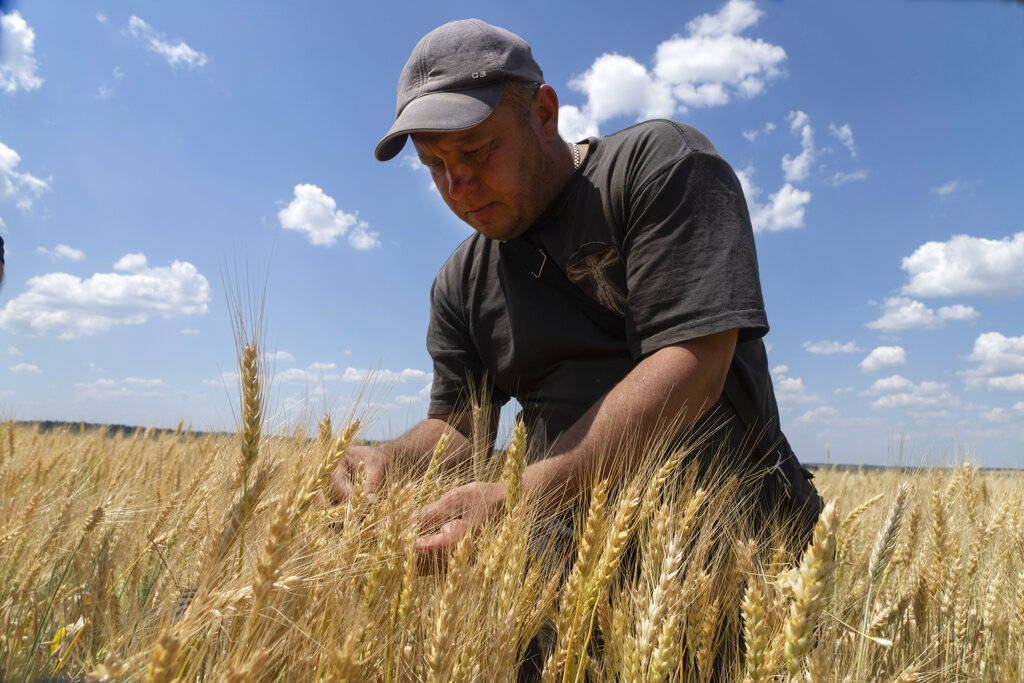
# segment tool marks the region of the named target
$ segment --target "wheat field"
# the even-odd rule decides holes
[[[697,489],[694,478],[666,476],[687,463],[682,451],[618,486],[595,482],[586,508],[577,512],[575,545],[533,542],[550,521],[528,497],[518,497],[501,520],[458,546],[444,567],[422,568],[413,550],[417,506],[475,475],[503,480],[514,489],[519,472],[516,438],[503,455],[476,465],[481,471],[445,471],[433,464],[414,476],[397,470],[380,496],[363,495],[358,484],[347,503],[332,507],[321,504],[335,463],[358,438],[358,422],[323,418],[319,434],[262,434],[258,420],[244,420],[238,435],[192,435],[186,431],[111,435],[101,430],[41,430],[8,422],[0,428],[0,571],[0,677],[4,680],[219,680],[438,681],[515,680],[529,657],[542,680],[699,681],[705,680],[1024,681],[1024,507],[1020,473],[981,472],[970,465],[912,472],[818,469],[816,482],[828,503],[807,550],[791,556],[771,533],[757,533],[735,512],[745,489],[734,479]]]
[[[260,342],[260,305],[237,306],[239,426],[236,434],[192,434],[190,430],[130,432],[0,424],[0,681],[518,681],[1024,681],[1024,481],[1020,472],[981,472],[967,462],[953,469],[858,471],[820,468],[816,481],[827,503],[806,546],[795,547],[785,526],[750,514],[751,485],[737,476],[711,476],[687,448],[654,449],[627,481],[594,480],[584,501],[561,508],[530,497],[520,484],[526,457],[527,430],[518,423],[501,451],[476,438],[471,456],[451,467],[444,436],[424,466],[395,462],[381,491],[368,491],[358,468],[349,497],[340,505],[329,505],[332,471],[361,436],[355,413],[328,415],[271,435],[265,423],[269,379]],[[459,543],[441,563],[424,564],[415,551],[419,508],[460,484],[475,480],[502,481],[508,491],[505,515]]]

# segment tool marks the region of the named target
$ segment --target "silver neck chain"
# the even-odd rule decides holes
[[[579,146],[574,142],[570,142],[571,148],[572,146],[573,156],[574,170],[579,170],[581,161],[580,156]]]

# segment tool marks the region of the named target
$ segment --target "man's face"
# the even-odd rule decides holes
[[[486,237],[501,240],[507,240],[522,234],[545,209],[553,197],[547,182],[548,166],[540,134],[534,125],[523,122],[511,107],[502,102],[484,122],[470,129],[448,133],[414,134],[412,138],[421,160],[429,169],[435,184],[445,202],[457,216]]]

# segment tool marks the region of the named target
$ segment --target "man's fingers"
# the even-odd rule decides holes
[[[422,560],[432,565],[444,559],[450,551],[454,550],[460,540],[473,531],[475,525],[464,519],[459,518],[442,524],[438,532],[431,535],[418,539],[416,543],[416,550]]]
[[[343,460],[335,470],[332,477],[331,498],[331,502],[336,504],[347,501],[351,493],[351,473],[347,461]]]
[[[340,461],[332,476],[331,498],[333,502],[338,503],[345,502],[351,497],[358,468],[363,467],[363,480],[362,489],[365,494],[375,494],[382,488],[386,474],[387,458],[376,449],[368,447],[359,447],[354,449]]]
[[[377,463],[368,461],[364,461],[365,469],[364,492],[372,494],[378,492],[382,486],[385,473],[385,469]]]
[[[425,505],[416,512],[415,519],[420,530],[426,532],[434,532],[442,525],[453,518],[460,511],[455,507],[453,491],[445,494],[435,502]]]

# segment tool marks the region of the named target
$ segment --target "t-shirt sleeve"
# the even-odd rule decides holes
[[[764,309],[752,228],[741,186],[730,166],[717,155],[696,151],[653,173],[629,197],[629,214],[623,244],[627,289],[626,334],[631,353],[638,359],[668,345],[732,329],[739,329],[739,342],[759,338],[769,331]]]
[[[483,385],[486,373],[463,316],[452,302],[443,282],[443,275],[439,274],[431,288],[431,305],[426,344],[433,363],[433,374],[428,414],[433,415],[447,414],[467,409],[470,390],[479,390]],[[495,388],[489,387],[489,395],[491,402],[503,403],[508,397],[496,395]]]

